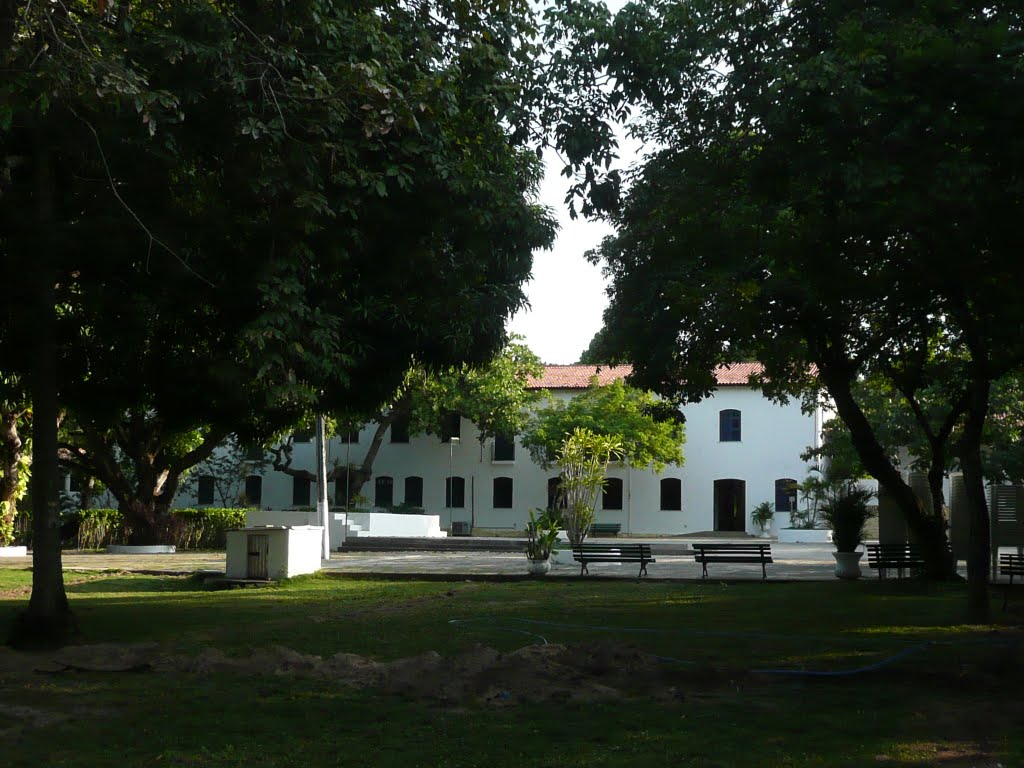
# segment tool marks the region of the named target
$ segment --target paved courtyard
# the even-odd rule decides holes
[[[481,551],[433,552],[417,551],[336,552],[323,566],[327,570],[364,576],[415,575],[463,577],[486,576],[514,576],[526,574],[526,559],[521,553]],[[116,555],[97,552],[66,551],[63,556],[64,569],[87,571],[120,570],[136,572],[185,574],[201,571],[223,572],[225,568],[225,552],[187,552],[165,555]],[[768,580],[833,580],[833,547],[828,544],[783,544],[772,542],[773,564],[768,565]],[[701,578],[701,567],[685,549],[687,545],[677,540],[661,541],[650,540],[657,562],[649,566],[649,576],[654,579],[697,580]],[[761,579],[761,568],[756,564],[714,564],[709,566],[709,577],[721,579]],[[637,566],[630,564],[599,564],[590,566],[590,576],[632,578],[637,576]],[[1,568],[31,568],[31,557],[0,558]],[[577,564],[553,564],[551,574],[573,576],[580,572]]]

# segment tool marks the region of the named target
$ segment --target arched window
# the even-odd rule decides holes
[[[561,493],[561,477],[557,476],[548,479],[547,484],[547,509],[565,508],[565,500]]]
[[[660,509],[663,511],[681,511],[682,507],[681,498],[681,480],[678,478],[665,478],[660,481]]]
[[[493,479],[493,507],[496,509],[509,509],[513,507],[513,479],[510,477],[498,477]]]
[[[785,512],[792,512],[797,510],[797,504],[798,484],[796,480],[791,478],[783,478],[775,481],[775,507],[776,511]]]
[[[602,489],[602,509],[607,510],[623,510],[623,481],[619,478],[607,478]]]
[[[204,475],[198,478],[197,499],[197,504],[204,505],[214,504],[215,480],[214,476]]]
[[[720,412],[720,442],[726,442],[741,441],[741,411],[734,409],[725,409]]]
[[[389,476],[380,476],[375,479],[375,507],[389,507],[393,506],[393,478]]]
[[[445,506],[451,508],[465,508],[465,478],[456,476],[446,478],[446,502]]]
[[[249,475],[245,481],[245,498],[247,506],[251,506],[260,507],[262,500],[262,477],[257,475]]]
[[[405,478],[404,499],[404,503],[408,506],[422,507],[423,503],[423,478],[418,476],[410,476]]]

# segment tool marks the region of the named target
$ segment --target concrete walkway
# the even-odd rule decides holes
[[[484,576],[518,576],[526,573],[526,559],[521,553],[478,551],[454,552],[386,551],[335,553],[323,565],[327,571],[365,576],[414,575],[463,577]],[[94,552],[67,551],[62,555],[65,570],[187,574],[202,571],[224,572],[226,555],[222,552],[187,552],[164,555],[116,555]],[[771,541],[774,563],[767,566],[769,580],[834,580],[833,546],[826,544],[782,544]],[[677,540],[664,540],[659,550],[659,540],[650,540],[657,562],[648,567],[651,579],[697,580],[701,579],[701,567]],[[761,580],[761,567],[756,564],[717,564],[709,566],[709,577],[715,579]],[[636,578],[638,568],[631,564],[601,564],[589,566],[590,575],[596,577]],[[0,558],[0,568],[31,568],[31,557]],[[552,575],[574,576],[579,574],[579,566],[574,564],[552,566]]]

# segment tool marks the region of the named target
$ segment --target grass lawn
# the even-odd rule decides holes
[[[678,584],[567,580],[507,582],[375,581],[313,576],[266,589],[207,591],[196,580],[120,574],[66,575],[84,643],[103,646],[33,656],[0,649],[0,766],[19,766],[487,766],[879,766],[883,768],[1024,766],[1024,661],[1019,606],[988,627],[961,624],[966,597],[962,586],[898,581]],[[0,633],[27,597],[28,572],[0,570]]]

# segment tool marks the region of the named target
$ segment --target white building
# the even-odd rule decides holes
[[[803,480],[809,468],[799,455],[809,446],[820,444],[822,414],[803,414],[798,401],[782,406],[772,403],[748,385],[749,376],[760,368],[755,364],[739,364],[717,372],[718,388],[714,396],[683,409],[686,420],[685,466],[668,466],[660,475],[643,468],[613,465],[597,514],[597,523],[619,523],[624,534],[682,534],[712,531],[756,531],[749,517],[753,507],[766,500],[777,509],[773,529],[788,525],[788,511],[796,506],[795,482]],[[373,465],[374,477],[360,492],[377,508],[406,503],[440,516],[441,526],[450,529],[452,522],[472,524],[476,530],[522,530],[528,520],[528,510],[548,505],[549,484],[557,477],[557,469],[545,470],[533,462],[518,440],[512,445],[489,439],[481,445],[474,424],[462,418],[458,443],[441,441],[437,436],[387,435]],[[270,469],[262,478],[253,475],[247,482],[247,496],[264,509],[284,509],[315,504],[315,491],[309,482]],[[530,386],[549,390],[555,397],[570,397],[586,388],[595,374],[602,385],[629,374],[629,367],[596,367],[592,365],[547,365],[544,375]],[[359,464],[377,425],[369,424],[347,442],[337,437],[330,442],[328,462]],[[292,466],[315,469],[313,443],[296,443]],[[342,503],[345,496],[344,478],[335,482],[334,497]],[[454,477],[450,500],[446,493],[448,475]]]

